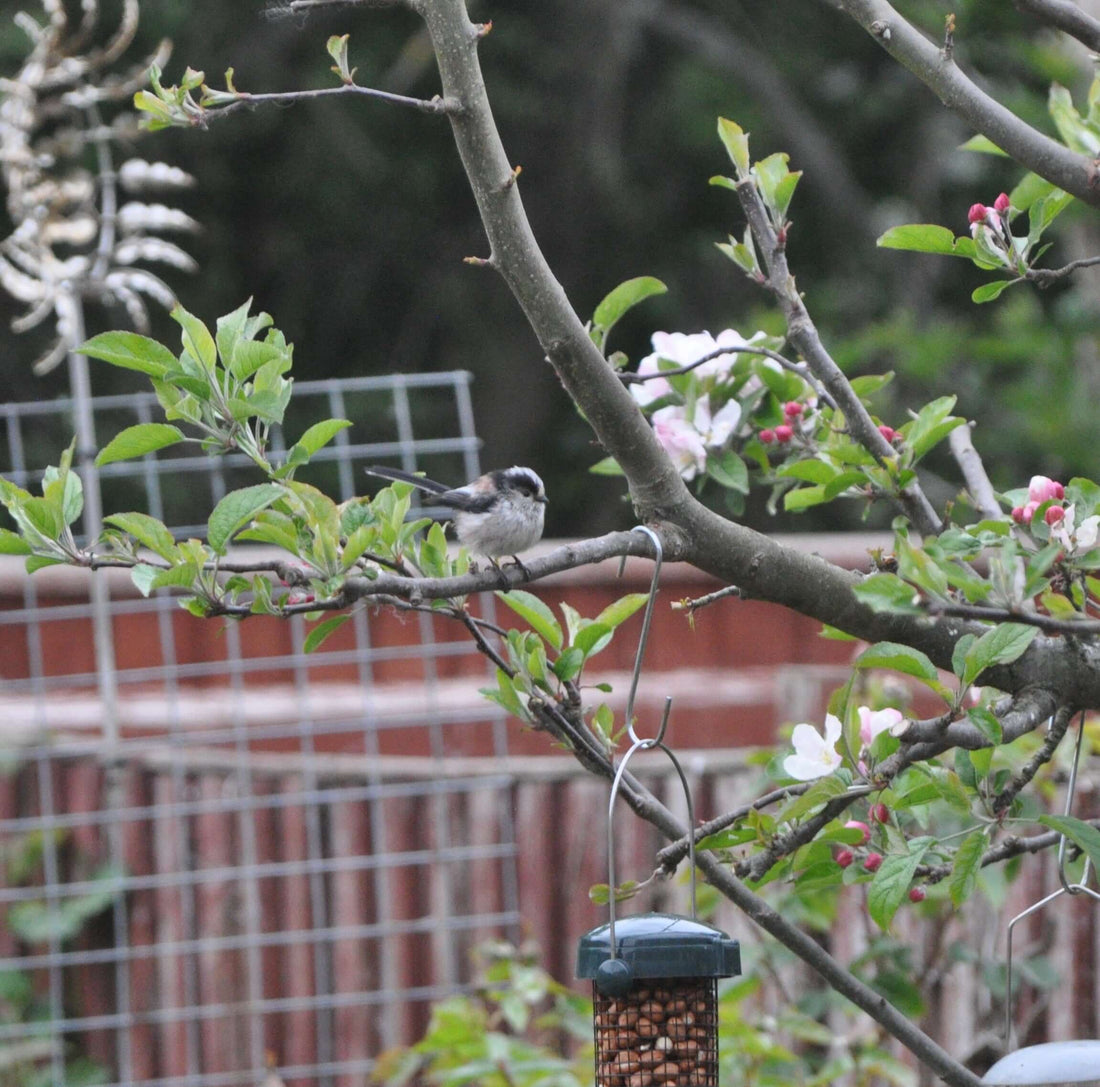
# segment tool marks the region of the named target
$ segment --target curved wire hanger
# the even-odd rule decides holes
[[[1092,873],[1091,859],[1087,857],[1079,881],[1070,881],[1066,869],[1066,857],[1067,839],[1063,833],[1060,838],[1057,856],[1059,885],[1056,890],[1024,909],[1011,919],[1007,927],[1005,1013],[1004,1037],[1007,1044],[1012,1038],[1012,1013],[1013,931],[1016,924],[1065,894],[1074,895],[1083,894],[1100,902],[1100,893],[1087,885]],[[1064,813],[1067,817],[1071,814],[1075,795],[1078,771],[1085,729],[1085,713],[1081,712],[1079,729],[1069,776]]]
[[[617,948],[615,932],[616,910],[616,888],[614,834],[614,807],[629,760],[637,751],[657,748],[664,752],[675,768],[685,795],[689,828],[689,859],[691,910],[692,919],[697,921],[697,899],[694,830],[695,823],[693,798],[686,775],[678,759],[664,741],[671,711],[672,697],[667,695],[657,733],[654,737],[641,737],[635,728],[634,717],[634,706],[648,641],[663,559],[663,550],[659,535],[647,526],[637,526],[632,530],[648,535],[653,544],[656,552],[649,594],[644,614],[627,701],[626,713],[627,729],[632,743],[616,769],[608,804],[607,837],[609,903],[609,944],[610,958],[617,958]],[[620,576],[625,563],[625,555],[620,568]]]

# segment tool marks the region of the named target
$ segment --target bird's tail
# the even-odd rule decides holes
[[[449,490],[450,488],[434,480],[399,469],[386,466],[371,466],[365,469],[368,474],[391,481],[405,482],[431,493],[436,494],[441,494]]]

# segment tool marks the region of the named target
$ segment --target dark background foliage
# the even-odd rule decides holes
[[[779,329],[762,296],[712,244],[744,228],[733,194],[707,186],[709,176],[730,171],[714,127],[719,114],[751,131],[755,156],[786,149],[805,174],[793,207],[792,264],[826,339],[849,373],[898,371],[876,412],[895,426],[929,396],[957,392],[999,487],[1017,486],[1035,471],[1064,477],[1100,472],[1088,424],[1100,376],[1094,333],[1098,302],[1095,278],[1040,294],[1018,286],[988,307],[968,301],[982,274],[967,263],[877,250],[874,238],[893,223],[932,220],[964,233],[968,205],[1013,187],[1021,171],[1005,161],[955,150],[971,134],[857,28],[819,0],[680,0],[553,0],[544,4],[475,0],[471,15],[494,24],[480,57],[509,155],[521,167],[523,200],[550,261],[582,316],[622,279],[646,273],[666,281],[670,292],[629,315],[612,344],[637,359],[655,330]],[[485,465],[529,463],[545,475],[551,495],[549,534],[593,532],[630,523],[619,481],[590,477],[586,468],[602,455],[552,375],[511,297],[493,272],[463,264],[463,256],[486,254],[483,234],[444,119],[350,97],[261,109],[213,121],[207,131],[172,131],[145,136],[134,152],[182,165],[199,180],[183,203],[204,229],[190,247],[203,267],[198,277],[168,276],[185,306],[209,321],[251,295],[295,344],[299,378],[452,368],[472,370]],[[325,38],[348,31],[359,83],[429,98],[439,87],[429,45],[417,19],[402,9],[332,9],[304,19],[257,1],[145,2],[141,47],[167,36],[175,45],[165,81],[175,82],[189,63],[216,85],[231,66],[238,88],[257,92],[333,85]],[[1082,57],[1005,5],[919,2],[899,5],[935,35],[948,9],[957,13],[957,56],[1000,99],[1052,133],[1044,108],[1047,86],[1056,79],[1081,96],[1090,76]],[[38,345],[7,330],[12,303],[0,297],[0,371],[13,399],[47,398],[65,392],[63,369],[42,380],[29,373]],[[1075,209],[1065,216],[1051,264],[1088,253],[1096,229]],[[862,510],[828,508],[827,512],[780,522],[783,528],[857,527]],[[0,73],[16,71],[27,41],[7,16],[0,18]],[[97,392],[127,386],[136,375],[97,373]],[[123,313],[93,313],[90,331],[122,325]],[[175,340],[165,320],[156,333]]]

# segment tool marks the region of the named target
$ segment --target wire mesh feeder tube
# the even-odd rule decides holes
[[[610,925],[601,926],[582,937],[578,955],[578,976],[593,978],[596,1087],[716,1087],[718,1080],[717,978],[740,974],[739,944],[717,929],[697,921],[668,914],[649,914],[621,920],[617,925],[618,958],[610,958]]]

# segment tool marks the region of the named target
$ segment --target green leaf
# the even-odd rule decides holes
[[[168,561],[173,561],[177,554],[175,542],[169,529],[159,520],[149,515],[139,512],[131,512],[105,516],[104,520],[132,536],[141,544]]]
[[[1042,815],[1037,821],[1056,830],[1082,849],[1091,861],[1094,870],[1100,871],[1100,830],[1072,816]]]
[[[959,252],[956,244],[957,240],[951,231],[945,227],[934,224],[908,224],[897,226],[889,229],[876,240],[879,247],[944,255],[970,255]]]
[[[996,280],[982,285],[972,292],[971,298],[974,303],[980,304],[992,301],[999,297],[1001,293],[1019,280]]]
[[[208,522],[208,542],[216,552],[223,554],[229,541],[236,532],[247,524],[257,514],[286,493],[280,485],[267,483],[257,485],[230,492],[220,500],[210,515]]]
[[[975,706],[967,710],[967,717],[970,723],[974,725],[991,744],[996,745],[1001,744],[1003,737],[1003,731],[1000,721],[988,707],[982,706]]]
[[[913,599],[918,595],[913,587],[893,573],[880,572],[869,576],[853,588],[853,594],[863,603],[876,612],[892,612],[904,614],[922,614],[922,609]]]
[[[563,643],[563,632],[552,611],[543,601],[533,594],[526,591],[516,589],[508,592],[498,592],[494,595],[525,620],[533,630],[556,650],[560,650]]]
[[[963,839],[956,852],[948,885],[952,903],[957,910],[970,896],[976,887],[981,867],[981,862],[988,844],[988,831],[984,828],[973,831]]]
[[[352,425],[350,420],[344,419],[326,419],[310,426],[299,438],[296,446],[303,448],[311,457],[328,443],[340,431]]]
[[[706,460],[706,474],[722,486],[742,494],[747,494],[749,490],[748,468],[744,460],[732,450],[726,450],[719,454],[708,456]]]
[[[794,798],[776,813],[776,822],[780,824],[795,820],[845,793],[848,785],[837,775],[831,775],[816,782],[803,794]]]
[[[649,297],[666,293],[668,287],[658,279],[648,276],[642,276],[625,281],[613,289],[597,306],[594,312],[592,321],[594,329],[600,333],[600,347],[605,342],[611,330],[621,317],[632,308]]]
[[[615,628],[639,610],[648,600],[649,593],[630,593],[616,600],[603,609],[595,618],[594,622],[605,625],[611,629]]]
[[[146,423],[127,427],[112,439],[98,454],[95,459],[95,465],[101,466],[114,462],[138,457],[172,445],[184,440],[185,436],[178,428],[169,424],[153,423]]]
[[[1007,157],[1005,152],[985,136],[979,134],[972,137],[959,146],[959,150],[969,151],[988,154],[1003,157]]]
[[[606,457],[592,465],[588,469],[589,473],[597,475],[614,476],[623,476],[624,473],[621,467],[613,457]]]
[[[31,546],[17,533],[5,528],[0,528],[0,554],[27,555],[31,553]]]
[[[580,672],[585,662],[585,652],[580,646],[573,646],[564,650],[551,666],[553,672],[561,682],[568,682],[574,679]]]
[[[931,837],[913,838],[907,843],[909,851],[906,855],[894,854],[886,857],[873,879],[867,895],[868,911],[871,917],[884,931],[888,929],[897,910],[908,894],[915,872],[927,850],[935,842]]]
[[[1023,624],[1003,623],[987,632],[971,645],[964,657],[964,671],[961,678],[965,686],[972,684],[991,666],[1013,663],[1026,651],[1038,633],[1038,627]]]
[[[213,373],[217,359],[217,351],[215,341],[209,330],[202,321],[177,304],[169,314],[183,328],[182,341],[185,349],[203,368],[208,373]]]
[[[308,654],[313,652],[333,633],[351,618],[350,614],[340,614],[328,618],[311,628],[303,644],[304,652]]]
[[[78,350],[89,357],[98,359],[123,368],[139,371],[155,378],[161,378],[168,371],[177,367],[177,360],[168,348],[151,338],[131,332],[115,331],[100,334],[82,344]]]
[[[873,668],[888,668],[917,678],[927,682],[938,682],[938,672],[935,665],[923,652],[899,643],[887,642],[880,642],[868,648],[855,661],[853,666],[860,669]]]
[[[721,116],[718,120],[718,134],[734,166],[738,177],[743,179],[749,175],[750,161],[748,135],[738,124]]]
[[[572,641],[573,646],[580,650],[585,660],[605,648],[611,639],[611,628],[601,622],[588,622],[578,630]]]
[[[517,692],[512,678],[498,668],[497,673],[498,688],[481,688],[480,693],[487,698],[501,706],[505,711],[525,721],[530,720],[530,715],[526,709]]]
[[[953,395],[938,398],[923,406],[914,420],[902,427],[900,431],[905,437],[906,444],[912,452],[914,458],[920,458],[955,428],[963,424],[964,419],[950,415],[957,398]]]

